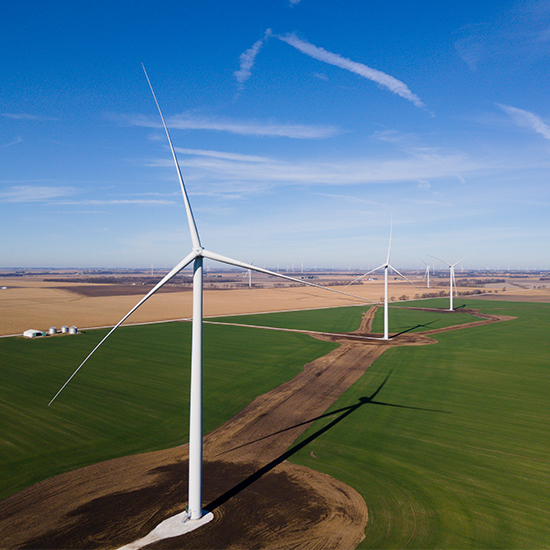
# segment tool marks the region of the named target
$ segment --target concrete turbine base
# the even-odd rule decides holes
[[[182,512],[167,519],[162,522],[146,536],[125,546],[119,548],[118,550],[138,550],[157,541],[183,535],[196,529],[204,525],[212,520],[215,516],[210,512],[205,512],[203,516],[196,520],[191,520],[188,512]]]

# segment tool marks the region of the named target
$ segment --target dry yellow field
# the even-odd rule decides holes
[[[51,326],[74,325],[80,328],[112,325],[119,321],[140,299],[140,295],[98,296],[85,296],[59,287],[71,287],[71,283],[53,283],[32,279],[4,279],[1,283],[9,288],[0,291],[0,335],[20,334],[27,329],[47,330]],[[292,287],[256,289],[204,290],[204,315],[210,316],[303,309],[361,304],[361,300],[318,289],[305,287]],[[192,293],[187,290],[182,292],[157,293],[127,320],[127,324],[186,318],[192,315]],[[366,284],[353,286],[345,290],[374,301],[379,300],[383,292],[383,282],[376,281]],[[389,289],[397,297],[408,291],[405,284],[395,282]],[[340,290],[344,287],[334,287]]]
[[[2,285],[8,288],[0,291],[0,335],[20,334],[30,328],[47,331],[50,326],[74,325],[80,328],[114,325],[140,300],[140,295],[87,296],[66,289],[71,286],[78,287],[82,284],[44,282],[38,278],[2,278]],[[360,300],[319,289],[304,286],[299,287],[265,288],[247,288],[227,290],[205,289],[204,294],[204,316],[214,316],[352,305],[364,303]],[[192,294],[188,289],[179,292],[157,293],[127,320],[126,324],[171,320],[191,317],[192,311]],[[379,301],[383,295],[383,279],[346,287],[341,286],[333,287],[338,290],[349,292],[368,300]],[[513,299],[535,301],[550,301],[550,289],[511,290],[509,286],[505,293],[491,294],[495,299]],[[415,294],[447,290],[441,287],[414,289],[407,282],[391,280],[388,294],[398,300],[403,294],[413,298]],[[98,295],[107,285],[85,285],[98,287]],[[144,287],[143,296],[148,291]]]

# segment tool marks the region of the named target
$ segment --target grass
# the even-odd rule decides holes
[[[370,520],[362,548],[547,548],[550,538],[547,501],[550,490],[550,476],[548,424],[550,417],[550,368],[548,334],[550,326],[550,305],[506,302],[468,301],[468,305],[485,311],[518,316],[517,320],[437,335],[438,345],[389,349],[366,374],[327,411],[335,414],[316,422],[302,437],[314,440],[308,446],[294,455],[292,461],[323,471],[348,483],[363,495],[369,508]],[[315,436],[328,425],[328,430]]]
[[[359,328],[363,314],[369,309],[370,305],[354,306],[286,312],[232,316],[207,319],[209,320],[230,323],[237,323],[249,325],[302,330],[341,332],[350,332]]]
[[[389,333],[392,334],[404,332],[418,332],[446,327],[464,323],[479,321],[481,319],[466,313],[459,313],[451,314],[444,311],[438,312],[404,309],[407,307],[427,307],[425,302],[415,302],[414,304],[409,302],[395,307],[390,306],[389,311]],[[375,333],[383,333],[383,308],[380,308],[376,313],[373,323],[372,331]]]
[[[104,335],[106,330],[93,330],[81,335],[38,339],[10,338],[0,339],[0,354],[2,361],[0,372],[0,499],[31,484],[59,473],[106,459],[173,446],[187,442],[190,350],[190,323],[171,323],[133,327],[121,327],[82,369],[49,409],[47,403],[82,360]],[[240,327],[204,325],[204,429],[206,434],[244,408],[250,401],[296,375],[306,363],[333,350],[335,345],[295,333],[278,333]]]

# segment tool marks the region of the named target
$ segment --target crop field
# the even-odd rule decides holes
[[[340,332],[351,332],[359,327],[363,315],[369,308],[368,304],[360,306],[355,306],[298,311],[232,316],[209,319],[209,321],[217,321],[227,323],[244,324],[248,325],[301,330]]]
[[[46,406],[64,382],[107,331],[95,330],[79,335],[30,340],[21,337],[0,339],[0,423],[2,427],[0,451],[0,499],[26,486],[65,471],[114,457],[179,445],[188,442],[188,430],[190,347],[190,323],[121,327],[82,369],[52,405]],[[279,333],[239,327],[206,325],[204,329],[204,433],[215,428],[241,410],[255,397],[270,390],[296,375],[306,363],[333,350],[336,345],[293,333]]]
[[[370,520],[361,548],[547,548],[550,540],[550,524],[548,520],[548,496],[550,492],[550,439],[548,429],[550,418],[550,344],[547,337],[550,326],[550,304],[468,301],[468,305],[489,312],[517,316],[517,320],[436,335],[439,345],[391,348],[370,368],[366,375],[338,400],[302,437],[311,443],[294,455],[291,460],[334,476],[351,485],[363,495],[369,508]]]
[[[346,307],[262,314],[232,316],[209,319],[209,321],[271,327],[324,332],[351,332],[358,327],[363,314],[368,312],[369,306],[351,306]],[[425,308],[427,303],[433,304],[436,300],[428,302],[424,301],[403,303],[401,307],[390,307],[389,316],[390,333],[415,332],[430,330],[471,322],[480,321],[477,317],[464,313],[450,315],[445,312],[413,310],[404,308],[409,307],[421,307]],[[383,333],[383,312],[381,308],[375,316],[373,324],[373,333]],[[448,298],[445,304],[441,303],[433,307],[448,307]]]
[[[369,520],[362,548],[547,548],[550,540],[547,499],[550,492],[550,438],[547,430],[550,419],[550,344],[547,337],[550,327],[550,304],[465,299],[456,304],[490,313],[514,316],[518,319],[433,335],[438,345],[394,347],[390,349],[299,438],[290,461],[333,475],[361,493],[369,508]],[[190,323],[172,323],[120,328],[49,408],[45,407],[59,387],[106,332],[98,329],[78,336],[30,340],[16,338],[0,339],[0,424],[3,430],[0,451],[0,499],[46,477],[108,458],[178,445],[187,442]],[[336,346],[301,334],[205,323],[204,370],[204,428],[207,433],[244,408],[257,395],[262,394],[296,375],[304,364],[331,351]],[[341,332],[355,330],[368,306],[223,318],[219,321],[308,330]],[[433,329],[479,319],[464,314],[390,308],[390,332]],[[410,302],[402,306],[448,308],[448,299]],[[375,316],[373,331],[381,331],[382,309]]]
[[[424,301],[408,302],[398,306],[389,308],[389,328],[390,334],[394,333],[409,332],[419,332],[453,326],[459,324],[479,321],[479,318],[467,313],[461,313],[459,309],[452,316],[446,312],[413,310],[404,308],[414,307],[425,308],[428,303]],[[383,333],[383,316],[382,311],[378,311],[374,319],[372,330],[375,333]],[[430,307],[435,307],[448,308],[449,302],[448,298],[442,301],[436,306],[432,306],[435,301],[429,300]]]

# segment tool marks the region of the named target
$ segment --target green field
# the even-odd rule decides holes
[[[68,377],[105,334],[106,330],[95,330],[76,336],[61,336],[30,340],[21,337],[0,339],[0,499],[31,484],[59,473],[106,459],[179,445],[188,441],[188,405],[190,360],[190,323],[168,323],[121,328],[110,337],[48,409],[47,404]],[[257,396],[270,390],[296,375],[305,364],[335,348],[334,344],[315,340],[305,335],[226,326],[204,325],[204,429],[206,433],[220,425],[242,409]]]
[[[363,314],[369,310],[369,305],[287,312],[231,316],[207,319],[213,321],[279,328],[333,332],[350,332],[358,328]],[[429,312],[408,310],[403,307],[426,307],[427,301],[418,301],[392,305],[389,311],[389,321],[390,333],[414,332],[446,327],[481,320],[464,312],[451,315],[445,312]],[[381,307],[375,316],[373,327],[373,333],[383,333],[383,312]],[[445,304],[439,304],[434,307],[448,307],[448,299]],[[435,300],[428,303],[433,304]]]
[[[302,437],[291,460],[333,475],[357,489],[368,503],[370,518],[362,548],[549,548],[548,496],[550,492],[550,338],[550,304],[463,300],[455,304],[518,317],[511,321],[437,334],[438,345],[391,348]],[[119,329],[49,409],[45,404],[106,331],[90,331],[85,335],[30,340],[19,338],[0,339],[0,430],[0,496],[4,496],[50,475],[103,459],[185,443],[187,433],[190,326],[184,322]],[[333,346],[302,334],[205,324],[205,431],[211,430],[245,406],[256,395],[269,390],[298,373],[304,363],[328,352]],[[240,317],[239,322],[249,323],[253,316],[260,325],[340,332],[355,329],[367,306]],[[472,320],[466,315],[390,309],[390,331],[438,328],[435,323],[462,323]],[[405,305],[448,307],[448,298]],[[381,323],[382,310],[378,311],[374,323]]]
[[[332,414],[317,422],[300,438],[311,442],[292,456],[291,460],[333,475],[356,488],[367,501],[371,517],[362,548],[548,548],[550,544],[548,497],[550,493],[550,436],[548,426],[550,419],[550,304],[530,304],[506,302],[468,301],[468,305],[488,312],[518,316],[517,320],[436,335],[439,345],[396,348],[387,351],[352,388],[327,411]]]
[[[359,327],[363,315],[370,308],[369,304],[360,306],[353,306],[286,312],[230,316],[211,318],[207,320],[229,323],[235,323],[258,326],[263,326],[301,330],[340,332],[349,332],[355,330]]]

